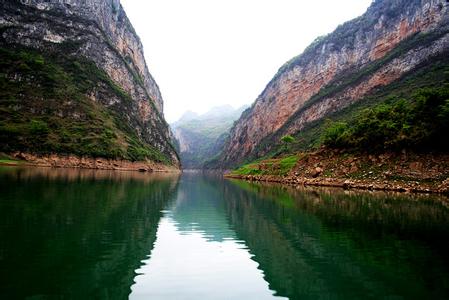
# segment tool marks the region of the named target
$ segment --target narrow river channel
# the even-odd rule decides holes
[[[439,196],[358,192],[335,189],[307,189],[258,184],[223,179],[219,176],[186,173],[182,175],[64,169],[0,167],[0,299],[272,299],[449,299],[449,200]]]

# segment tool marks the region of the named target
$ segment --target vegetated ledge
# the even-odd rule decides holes
[[[322,148],[315,152],[297,153],[298,160],[295,166],[285,175],[273,175],[279,167],[273,166],[271,160],[253,163],[224,175],[228,178],[241,179],[250,181],[273,182],[289,185],[335,187],[350,189],[407,192],[412,193],[436,193],[449,195],[449,154],[427,153],[420,153],[403,151],[399,153],[389,152],[378,154],[372,154]],[[241,172],[244,167],[246,172]]]
[[[117,159],[97,158],[72,155],[52,154],[44,154],[40,155],[36,154],[21,152],[15,152],[8,155],[1,155],[9,159],[0,160],[0,165],[15,166],[31,166],[44,167],[67,168],[80,168],[87,169],[110,170],[130,171],[151,172],[180,172],[180,169],[174,166],[148,160],[144,161],[133,161]]]

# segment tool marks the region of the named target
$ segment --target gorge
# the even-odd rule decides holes
[[[255,0],[168,0],[150,1],[118,0],[1,0],[0,5],[0,279],[0,299],[327,299],[449,299],[449,24],[449,0],[343,0],[339,1]],[[305,47],[316,33],[329,32]],[[283,64],[287,57],[299,54]]]
[[[178,150],[182,164],[183,169],[195,169],[197,170],[207,168],[208,163],[212,161],[219,156],[229,135],[229,131],[244,110],[248,108],[246,105],[236,109],[229,105],[225,105],[213,108],[201,115],[191,112],[187,112],[177,121],[171,125],[175,138],[179,145]]]

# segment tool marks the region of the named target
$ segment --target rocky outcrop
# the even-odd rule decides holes
[[[315,152],[303,153],[298,153],[298,160],[294,167],[287,173],[283,175],[276,174],[273,160],[259,161],[252,166],[253,170],[259,170],[258,174],[241,174],[237,171],[228,173],[225,177],[255,181],[275,182],[290,185],[305,186],[318,186],[362,189],[369,190],[383,190],[416,193],[434,193],[449,194],[449,155],[441,153],[417,153],[405,151],[401,153],[389,152],[379,154],[351,153],[323,148]]]
[[[7,48],[27,47],[47,53],[60,53],[74,58],[82,58],[95,63],[98,68],[104,71],[112,82],[119,87],[119,92],[130,98],[133,103],[124,103],[123,99],[119,99],[105,94],[104,87],[100,85],[88,91],[87,96],[94,102],[99,103],[107,109],[120,115],[120,119],[132,128],[141,142],[154,148],[177,166],[179,162],[172,144],[169,128],[163,117],[163,101],[158,86],[148,70],[144,57],[143,48],[139,39],[118,0],[104,0],[100,1],[92,0],[83,1],[71,0],[59,0],[43,1],[33,0],[11,1],[7,0],[0,3],[0,46]]]
[[[6,1],[5,5],[6,13],[0,16],[0,23],[4,31],[2,36],[7,41],[34,47],[46,47],[49,43],[65,45],[74,44],[80,45],[79,49],[73,49],[77,54],[81,54],[93,60],[99,66],[116,82],[127,92],[145,98],[149,95],[160,113],[163,109],[163,101],[158,87],[148,70],[144,57],[142,45],[119,0],[90,0],[86,1],[60,0],[41,1],[37,0],[22,0],[18,6],[17,1]],[[143,91],[136,89],[136,79]],[[20,15],[12,16],[7,14],[14,11]],[[11,27],[21,26],[13,31]],[[7,2],[15,3],[9,6]]]
[[[5,165],[19,165],[21,166],[26,165],[43,167],[64,168],[77,168],[86,169],[109,170],[131,171],[150,172],[179,172],[179,170],[175,167],[147,160],[148,161],[130,161],[113,159],[82,157],[71,155],[64,156],[55,154],[45,155],[37,155],[29,153],[15,152],[17,153],[12,153],[11,157],[15,159],[20,159],[17,161],[12,161]]]
[[[376,0],[363,16],[342,25],[329,35],[318,39],[299,56],[294,58],[283,66],[271,81],[246,114],[241,117],[233,128],[221,159],[222,165],[231,166],[240,163],[246,158],[256,158],[267,154],[283,135],[296,133],[309,124],[356,102],[375,89],[393,82],[434,56],[443,55],[449,51],[449,2],[444,0],[428,0],[398,1]]]

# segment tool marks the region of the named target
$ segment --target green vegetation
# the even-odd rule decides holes
[[[341,73],[304,104],[302,108],[295,112],[285,124],[276,132],[264,138],[256,147],[254,154],[247,159],[252,160],[262,156],[269,157],[274,157],[285,154],[285,148],[279,140],[287,131],[294,121],[298,119],[305,111],[325,98],[334,96],[345,89],[357,85],[387,63],[409,51],[418,47],[424,47],[430,45],[447,32],[437,30],[432,32],[416,34],[403,41],[384,57],[369,64],[360,69],[354,68]],[[387,86],[379,88],[361,99],[356,103],[340,111],[335,112],[327,117],[332,120],[345,122],[365,108],[369,108],[386,101],[389,97],[405,98],[409,99],[418,89],[429,87],[437,87],[449,82],[449,61],[447,53],[430,58],[415,69],[410,71],[400,79]],[[308,124],[299,132],[292,135],[297,139],[291,146],[291,152],[315,149],[323,145],[322,134],[328,126],[324,120],[319,120]],[[293,63],[287,69],[301,63],[312,59],[314,51],[320,47],[314,46],[316,48],[307,50]],[[351,26],[352,22],[359,23],[364,21],[360,18],[340,26],[336,32],[325,38],[328,42],[335,35],[342,33],[344,28],[357,28],[357,26]],[[406,5],[402,2],[396,5]]]
[[[290,135],[286,135],[282,137],[281,140],[284,149],[283,150],[288,153],[289,152],[291,151],[291,144],[295,142],[295,138]]]
[[[67,56],[62,53],[41,53],[35,50],[20,48],[11,50],[0,48],[0,133],[1,152],[24,151],[44,154],[49,153],[72,154],[83,156],[138,160],[148,159],[166,163],[170,161],[166,156],[138,137],[135,131],[125,119],[123,113],[131,109],[132,99],[126,92],[112,81],[105,72],[98,68],[94,63],[78,57]],[[108,108],[87,96],[98,93],[105,99],[120,99],[117,104]]]
[[[169,176],[163,177],[130,172],[126,173],[93,172],[80,170],[56,170],[35,168],[24,170],[17,168],[0,168],[0,190],[2,194],[0,204],[0,220],[2,231],[2,251],[8,252],[9,260],[15,261],[24,256],[28,249],[33,249],[34,253],[41,253],[23,264],[31,267],[17,267],[16,263],[2,264],[0,275],[2,279],[2,298],[25,298],[36,293],[36,287],[22,288],[15,278],[19,277],[29,282],[34,277],[34,284],[40,286],[40,294],[55,295],[59,298],[102,299],[105,293],[113,294],[115,299],[129,298],[129,287],[133,284],[134,272],[155,241],[158,222],[162,216],[161,211],[176,194],[177,186],[176,178]],[[59,219],[64,220],[75,220],[68,225],[54,220]],[[69,282],[59,274],[71,273]],[[105,232],[109,233],[107,239],[102,238]],[[26,239],[18,239],[15,237],[25,235]],[[18,271],[14,275],[13,267]],[[10,199],[15,201],[4,201]]]
[[[0,159],[0,164],[9,165],[16,165],[24,162],[22,161],[17,160],[5,159]]]
[[[237,175],[277,175],[282,176],[288,174],[291,170],[296,164],[299,159],[297,155],[288,156],[283,158],[277,159],[262,160],[258,162],[254,162],[243,166],[238,169],[233,171],[232,174]]]
[[[7,165],[17,165],[23,163],[23,161],[15,159],[15,158],[11,156],[4,153],[0,152],[0,164]]]
[[[389,99],[389,102],[380,104],[372,108],[363,110],[349,123],[343,122],[337,122],[331,123],[323,135],[323,143],[329,147],[368,150],[376,150],[391,149],[396,150],[406,148],[449,149],[449,140],[447,134],[449,127],[449,83],[439,88],[428,88],[417,91],[409,101],[402,99]]]
[[[248,164],[259,156],[268,159],[303,151],[313,151],[325,144],[331,147],[341,147],[361,150],[380,151],[387,149],[394,150],[399,150],[403,148],[413,148],[424,151],[433,150],[440,150],[445,151],[449,148],[445,132],[448,128],[448,115],[449,57],[446,53],[427,61],[398,80],[386,86],[379,87],[355,103],[322,119],[308,124],[300,131],[292,135],[295,139],[289,146],[289,151],[286,151],[285,146],[281,139],[282,130],[266,138],[259,144],[255,155],[246,158]],[[341,78],[340,82],[347,82]],[[333,94],[337,91],[334,87]],[[367,132],[365,127],[370,127]],[[269,153],[264,149],[270,149]]]
[[[445,55],[439,57],[435,57],[416,69],[406,74],[400,79],[386,86],[380,87],[364,97],[357,102],[339,111],[327,116],[327,119],[323,119],[307,124],[305,128],[293,135],[296,140],[291,145],[291,149],[290,153],[319,149],[324,143],[325,132],[332,135],[339,131],[345,124],[352,127],[353,121],[363,114],[363,111],[370,110],[377,106],[382,104],[391,105],[403,99],[407,100],[407,103],[415,101],[415,97],[419,91],[426,90],[443,90],[449,83],[449,56]],[[275,157],[286,154],[283,143],[272,143],[277,135],[275,134],[264,139],[258,147],[259,149],[263,149],[271,145],[272,150],[264,155],[265,158]],[[445,110],[442,106],[440,109]],[[434,104],[429,103],[430,106]]]
[[[298,156],[297,155],[293,155],[293,156],[286,157],[281,159],[279,163],[280,167],[280,174],[282,175],[286,174],[294,167],[298,160]]]
[[[281,140],[284,144],[289,144],[294,142],[295,140],[295,138],[290,135],[286,135],[282,137]]]

